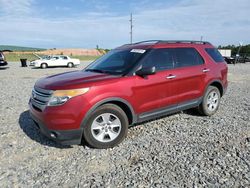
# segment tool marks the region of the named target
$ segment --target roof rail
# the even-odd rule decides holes
[[[133,44],[133,45],[138,44],[152,43],[156,44],[157,43],[161,41],[162,40],[144,40],[146,41],[142,41],[134,43]]]
[[[130,43],[122,45],[123,47],[126,46],[134,45],[141,44],[155,44],[161,41],[159,40],[145,40],[147,41],[143,41],[132,43]]]
[[[165,40],[167,41],[161,40],[163,41],[159,41],[159,43],[183,43],[198,44],[211,44],[209,42],[205,41],[200,41],[186,40]]]
[[[185,40],[145,40],[147,41],[142,41],[131,44],[132,45],[141,44],[152,43],[156,44],[161,43],[183,43],[198,44],[210,44],[209,42],[205,41],[201,41]],[[128,43],[127,45],[129,45]]]

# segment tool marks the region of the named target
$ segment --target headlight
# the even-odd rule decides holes
[[[61,105],[67,102],[70,98],[84,94],[89,91],[89,88],[85,88],[81,89],[65,90],[58,90],[54,91],[52,96],[48,103],[48,106],[56,106]]]

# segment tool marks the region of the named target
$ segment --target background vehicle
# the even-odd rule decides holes
[[[8,64],[6,60],[5,62],[5,57],[3,53],[2,52],[1,50],[0,52],[0,66],[6,66]]]
[[[128,130],[128,126],[134,124],[191,108],[197,108],[201,114],[209,116],[213,115],[218,109],[220,104],[220,100],[227,88],[227,65],[218,50],[208,42],[192,41],[147,41],[129,45],[125,45],[111,51],[94,62],[82,71],[75,71],[56,75],[41,79],[37,81],[32,92],[32,96],[29,103],[31,116],[41,130],[43,134],[63,144],[79,144],[83,138],[90,146],[98,148],[104,148],[113,147],[122,141],[126,136]]]
[[[241,56],[242,55],[237,55],[232,57],[236,63],[243,63],[250,62],[250,58],[249,57],[245,55]]]
[[[70,58],[69,56],[59,55],[55,55],[51,56],[45,56],[40,58],[40,59],[30,62],[30,66],[33,66],[39,68],[44,68],[42,69],[49,67],[53,67],[66,66],[70,68],[74,67],[75,66],[80,65],[80,60],[78,59]]]
[[[224,60],[229,64],[234,64],[235,62],[235,58],[231,57],[227,57],[223,56]]]

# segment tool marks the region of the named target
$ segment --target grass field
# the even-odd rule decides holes
[[[26,54],[10,53],[5,53],[5,57],[8,62],[19,62],[21,58],[22,59],[28,59],[26,60],[31,61],[39,58],[36,57],[36,56],[31,53]],[[92,61],[100,57],[98,56],[71,56],[69,57],[76,58],[80,59],[80,61]]]
[[[42,51],[47,49],[40,48],[26,47],[19,46],[5,45],[0,45],[0,50],[4,50],[19,51]]]

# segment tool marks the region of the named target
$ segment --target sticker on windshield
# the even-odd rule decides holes
[[[133,49],[129,52],[137,53],[141,53],[141,54],[145,53],[146,50],[142,49]]]

